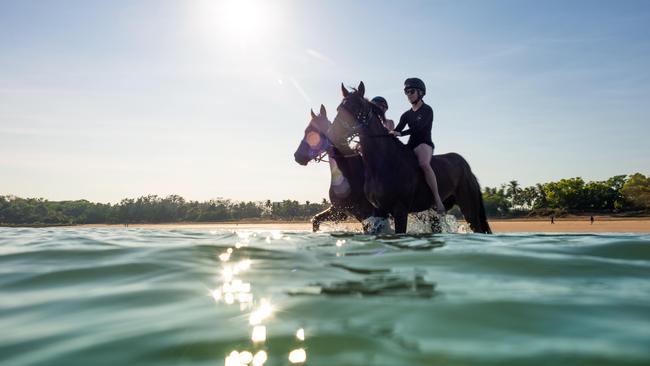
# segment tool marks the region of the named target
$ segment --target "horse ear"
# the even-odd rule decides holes
[[[315,119],[317,117],[313,111],[313,109],[310,109],[310,111],[312,119]]]
[[[365,91],[365,86],[363,82],[364,81],[361,81],[357,89],[361,97],[364,97]]]
[[[324,105],[322,104],[321,103],[320,110],[320,116],[323,117],[327,117],[326,113],[327,113]]]
[[[341,88],[343,97],[346,98],[348,96],[349,92],[345,87],[343,83],[341,83]]]

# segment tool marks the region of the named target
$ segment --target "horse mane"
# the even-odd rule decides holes
[[[371,112],[373,112],[382,122],[382,123],[386,120],[385,113],[380,107],[368,99],[364,97],[359,97],[368,104],[370,108]],[[353,95],[357,96],[358,90],[352,86],[351,90],[350,95],[355,94]]]
[[[383,122],[386,120],[385,113],[379,106],[372,102],[366,99],[370,105],[370,108],[373,113],[379,117],[382,122]]]
[[[382,128],[385,120],[385,112],[377,105],[366,98],[361,96],[361,99],[366,102],[369,106],[371,112],[378,118],[379,118],[382,123]],[[400,139],[395,138],[394,140],[398,148],[408,151],[413,151],[408,148],[406,144],[399,140]],[[351,88],[352,90],[351,95],[355,93],[355,96],[360,97],[356,93],[358,92],[356,88]]]

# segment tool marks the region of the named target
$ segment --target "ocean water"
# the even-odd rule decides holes
[[[263,229],[242,231],[204,231],[95,228],[0,228],[0,365],[502,365],[650,365],[650,235],[621,234],[601,235],[485,235],[465,234],[374,236],[334,232],[316,234]]]

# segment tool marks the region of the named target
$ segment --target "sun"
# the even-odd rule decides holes
[[[252,45],[265,42],[274,31],[274,29],[277,24],[277,12],[271,1],[259,0],[223,0],[209,2],[207,6],[202,9],[203,12],[202,17],[213,25],[209,28],[218,33],[218,37],[227,41],[236,43],[243,46]]]
[[[266,2],[251,0],[225,0],[222,5],[222,15],[221,19],[224,29],[235,36],[242,37],[252,37],[259,36],[261,32],[267,28],[268,24],[268,16],[264,10]]]

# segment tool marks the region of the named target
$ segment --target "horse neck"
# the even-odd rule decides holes
[[[328,155],[333,148],[336,154],[347,155],[352,155],[356,152],[350,148],[346,139],[335,134],[331,127],[330,129],[322,133],[329,141],[331,146],[328,150]]]
[[[330,169],[333,175],[334,173],[334,167],[338,168],[343,175],[348,178],[352,174],[351,170],[356,168],[350,165],[361,163],[361,156],[355,153],[353,154],[343,154],[339,149],[332,145],[327,151],[329,157],[330,165]]]
[[[398,146],[392,138],[388,137],[378,137],[383,133],[376,133],[373,131],[368,134],[360,133],[360,143],[363,154],[363,162],[370,175],[377,174],[388,174],[390,170],[394,168],[398,162],[399,157]]]

